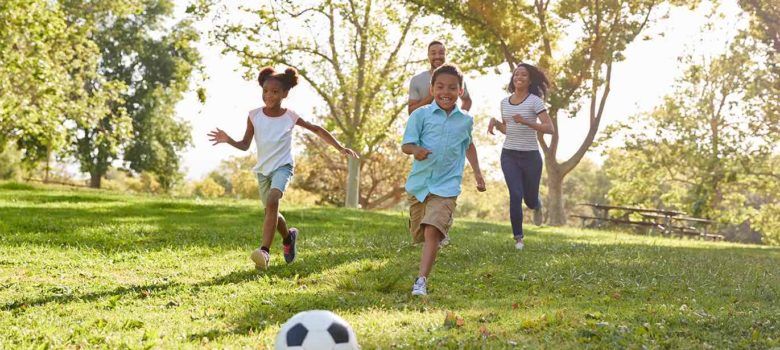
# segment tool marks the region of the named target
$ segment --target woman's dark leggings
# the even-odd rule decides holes
[[[510,195],[510,217],[513,233],[515,239],[524,238],[522,225],[523,217],[522,202],[524,201],[529,208],[534,209],[540,205],[539,196],[539,188],[542,171],[542,158],[539,150],[531,151],[522,151],[502,149],[501,158],[501,166]]]

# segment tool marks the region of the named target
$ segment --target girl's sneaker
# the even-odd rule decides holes
[[[297,228],[290,228],[288,232],[289,233],[290,243],[288,244],[283,244],[284,257],[287,264],[291,263],[295,260],[297,252],[296,245],[297,236],[299,232]]]
[[[542,202],[539,198],[537,208],[533,209],[533,221],[534,225],[539,226],[541,226],[543,223]]]
[[[412,289],[412,295],[417,296],[423,296],[427,295],[427,279],[424,277],[418,277],[415,281],[415,282]]]
[[[524,243],[523,238],[518,238],[520,239],[516,239],[515,249],[516,248],[518,250],[523,250],[524,247]]]
[[[258,270],[266,270],[268,267],[270,258],[269,253],[259,248],[251,252],[250,258],[255,264],[255,268]]]

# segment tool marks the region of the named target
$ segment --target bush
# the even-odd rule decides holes
[[[238,198],[255,199],[259,199],[259,191],[256,176],[252,172],[246,171],[239,171],[231,175],[230,182],[232,189],[232,193]]]
[[[208,177],[201,182],[196,184],[195,189],[195,195],[201,197],[209,198],[213,198],[221,196],[225,193],[225,189],[210,177]]]
[[[17,150],[13,143],[9,143],[0,153],[0,179],[19,181],[22,177],[21,156],[21,152]],[[0,149],[3,149],[2,145],[0,145]]]
[[[129,178],[126,180],[128,188],[129,189],[136,192],[143,193],[160,194],[164,192],[164,188],[162,187],[155,174],[150,172],[142,172],[138,178]]]
[[[752,223],[753,226],[763,233],[763,243],[773,245],[780,246],[780,204],[766,204],[761,207],[759,212]]]

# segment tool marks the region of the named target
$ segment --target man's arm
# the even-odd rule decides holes
[[[461,105],[461,109],[468,111],[469,111],[472,105],[472,100],[470,97],[470,95],[463,95],[465,96],[461,96],[462,103]]]
[[[410,114],[415,110],[418,108],[432,103],[434,99],[432,95],[429,96],[420,100],[409,100],[408,107],[408,113]]]

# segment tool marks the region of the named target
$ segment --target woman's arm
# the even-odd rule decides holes
[[[506,122],[502,120],[500,121],[495,118],[491,117],[488,127],[488,133],[492,135],[494,135],[494,128],[500,131],[501,133],[506,134]]]
[[[220,143],[227,143],[236,148],[245,151],[248,149],[251,144],[254,133],[254,128],[250,119],[247,117],[247,125],[245,133],[243,139],[240,141],[235,141],[230,137],[222,130],[218,128],[208,133],[208,136],[211,137],[210,141],[214,142],[213,145],[216,145]]]
[[[538,118],[540,119],[541,123],[532,122],[527,120],[518,114],[513,116],[514,121],[521,124],[525,125],[539,132],[549,134],[554,134],[554,127],[552,122],[549,116],[546,111],[542,111],[542,112],[538,114]]]

